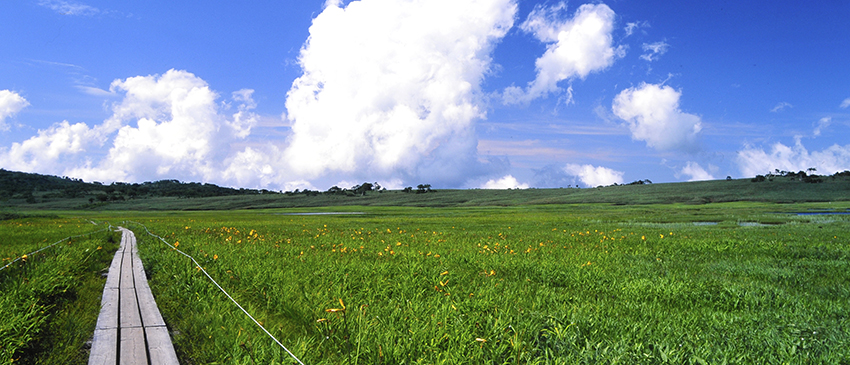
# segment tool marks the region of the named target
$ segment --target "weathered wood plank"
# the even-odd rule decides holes
[[[96,329],[103,329],[118,328],[119,306],[119,289],[115,288],[105,288],[102,296],[100,313],[97,320]]]
[[[108,271],[107,278],[105,286],[107,288],[119,288],[121,262],[122,262],[124,250],[119,248],[114,257]]]
[[[132,232],[122,228],[122,243],[111,265],[101,302],[101,309],[89,359],[89,364],[129,365],[138,364],[179,364],[167,329],[149,287],[142,263],[138,255],[135,238]]]
[[[137,297],[141,314],[142,322],[145,327],[154,326],[165,326],[165,323],[158,309],[158,307],[152,294],[149,287],[136,288]]]
[[[133,265],[134,285],[137,288],[149,288],[149,286],[145,272],[141,261],[137,254],[134,253],[132,261]]]
[[[88,363],[90,365],[115,365],[117,361],[118,328],[111,328],[109,329],[96,329],[94,333],[92,345]]]
[[[119,364],[124,365],[148,365],[146,347],[143,328],[139,327],[134,328],[120,328],[120,345]]]
[[[178,360],[171,340],[166,327],[162,326],[154,326],[152,327],[146,327],[145,330],[148,346],[150,356],[151,364],[161,364],[165,365],[178,364]]]
[[[124,288],[120,289],[120,302],[119,317],[120,315],[119,324],[120,328],[137,327],[141,327],[142,325],[136,294],[134,288]]]
[[[126,288],[134,288],[135,285],[133,276],[132,263],[132,256],[129,252],[125,252],[123,256],[121,267],[121,277],[119,287],[123,289]]]

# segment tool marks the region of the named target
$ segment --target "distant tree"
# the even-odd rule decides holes
[[[408,193],[412,192],[413,188],[408,186],[403,189],[403,192]]]
[[[732,181],[732,177],[731,176],[727,176],[726,179],[726,181]]]
[[[365,196],[367,191],[372,191],[374,186],[373,184],[366,182],[362,183],[364,184],[357,185],[351,188],[354,192],[356,196],[357,195]]]

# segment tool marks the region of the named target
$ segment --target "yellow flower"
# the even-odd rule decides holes
[[[212,257],[214,258],[212,259],[217,260],[218,256],[217,254]]]
[[[179,245],[179,241],[178,241],[174,243],[174,247],[178,247]]]

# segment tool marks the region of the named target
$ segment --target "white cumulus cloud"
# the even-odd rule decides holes
[[[739,169],[744,176],[753,176],[772,172],[776,169],[784,171],[805,171],[809,168],[816,168],[819,174],[830,174],[850,169],[850,145],[841,146],[836,144],[823,150],[810,152],[803,145],[799,137],[793,146],[788,146],[779,142],[772,145],[769,149],[765,149],[752,146],[747,146],[737,154],[737,161]]]
[[[606,4],[586,4],[579,7],[572,18],[565,19],[566,3],[561,2],[550,7],[537,5],[520,28],[526,32],[533,34],[538,40],[547,44],[547,50],[536,62],[537,77],[524,89],[514,86],[507,88],[503,95],[503,100],[506,104],[525,103],[559,89],[557,85],[560,81],[577,78],[584,78],[592,72],[602,70],[608,67],[625,52],[623,47],[614,47],[612,33],[614,28],[615,14]]]
[[[623,177],[625,173],[601,166],[595,166],[588,164],[583,165],[573,164],[567,164],[562,170],[569,175],[577,177],[585,186],[592,187],[616,184],[621,184],[624,182]]]
[[[124,99],[113,107],[114,115],[100,127],[105,134],[117,130],[110,149],[105,159],[95,166],[77,169],[73,173],[78,176],[129,180],[134,181],[154,177],[181,178],[208,181],[220,180],[217,166],[226,156],[230,142],[246,136],[255,117],[251,116],[250,110],[256,106],[250,96],[252,92],[243,90],[234,94],[234,101],[240,103],[239,110],[230,120],[223,116],[217,102],[218,94],[211,90],[205,81],[186,71],[171,70],[162,75],[140,76],[114,81],[109,88],[111,92],[124,94]]]
[[[9,125],[5,122],[7,118],[9,118],[15,115],[21,110],[30,104],[27,100],[15,92],[8,90],[0,90],[0,131],[4,131],[9,129]]]
[[[101,124],[93,126],[65,121],[57,123],[25,141],[0,149],[0,166],[12,169],[78,177],[87,180],[136,182],[164,179],[176,179],[260,187],[271,182],[268,164],[274,160],[256,150],[231,151],[230,143],[241,140],[248,135],[257,118],[252,110],[257,106],[251,97],[252,90],[242,90],[232,93],[232,102],[218,103],[219,95],[209,87],[205,81],[186,71],[171,70],[161,75],[138,76],[113,81],[109,91],[123,98],[112,106],[113,115]],[[232,104],[236,104],[236,112],[228,116]],[[250,176],[245,171],[254,172]]]
[[[713,175],[707,171],[697,163],[689,161],[686,165],[681,171],[681,175],[682,174],[689,176],[688,181],[694,181],[713,180],[715,179]]]
[[[507,175],[497,180],[493,179],[488,181],[480,187],[483,189],[526,189],[530,186],[526,183],[520,183],[516,178],[511,175]]]
[[[696,138],[701,129],[701,120],[698,116],[682,112],[679,108],[679,99],[682,93],[667,85],[643,84],[639,86],[624,90],[615,97],[612,108],[615,115],[628,123],[633,139],[645,141],[649,147],[659,150],[693,150],[697,148]]]
[[[7,169],[19,171],[32,171],[56,173],[64,169],[61,158],[66,155],[76,155],[86,151],[86,147],[94,142],[98,134],[83,123],[70,124],[67,120],[53,125],[47,129],[38,131],[37,135],[19,143],[13,143],[9,148],[0,148],[0,166]]]
[[[513,0],[473,0],[460,2],[452,0],[364,0],[349,3],[344,8],[339,1],[327,1],[324,11],[313,20],[309,38],[301,50],[299,61],[303,74],[294,81],[286,99],[287,117],[292,123],[292,135],[283,155],[294,173],[308,180],[332,175],[352,180],[397,178],[413,183],[425,176],[430,184],[459,185],[483,168],[476,155],[477,142],[473,132],[474,121],[486,117],[481,101],[480,85],[491,66],[491,50],[512,26],[517,6]]]

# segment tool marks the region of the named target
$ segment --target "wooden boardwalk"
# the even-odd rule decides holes
[[[111,264],[101,302],[101,311],[98,318],[88,364],[132,365],[139,364],[147,365],[179,364],[167,329],[148,285],[141,261],[137,255],[136,239],[132,231],[119,227],[123,234],[120,246]]]

